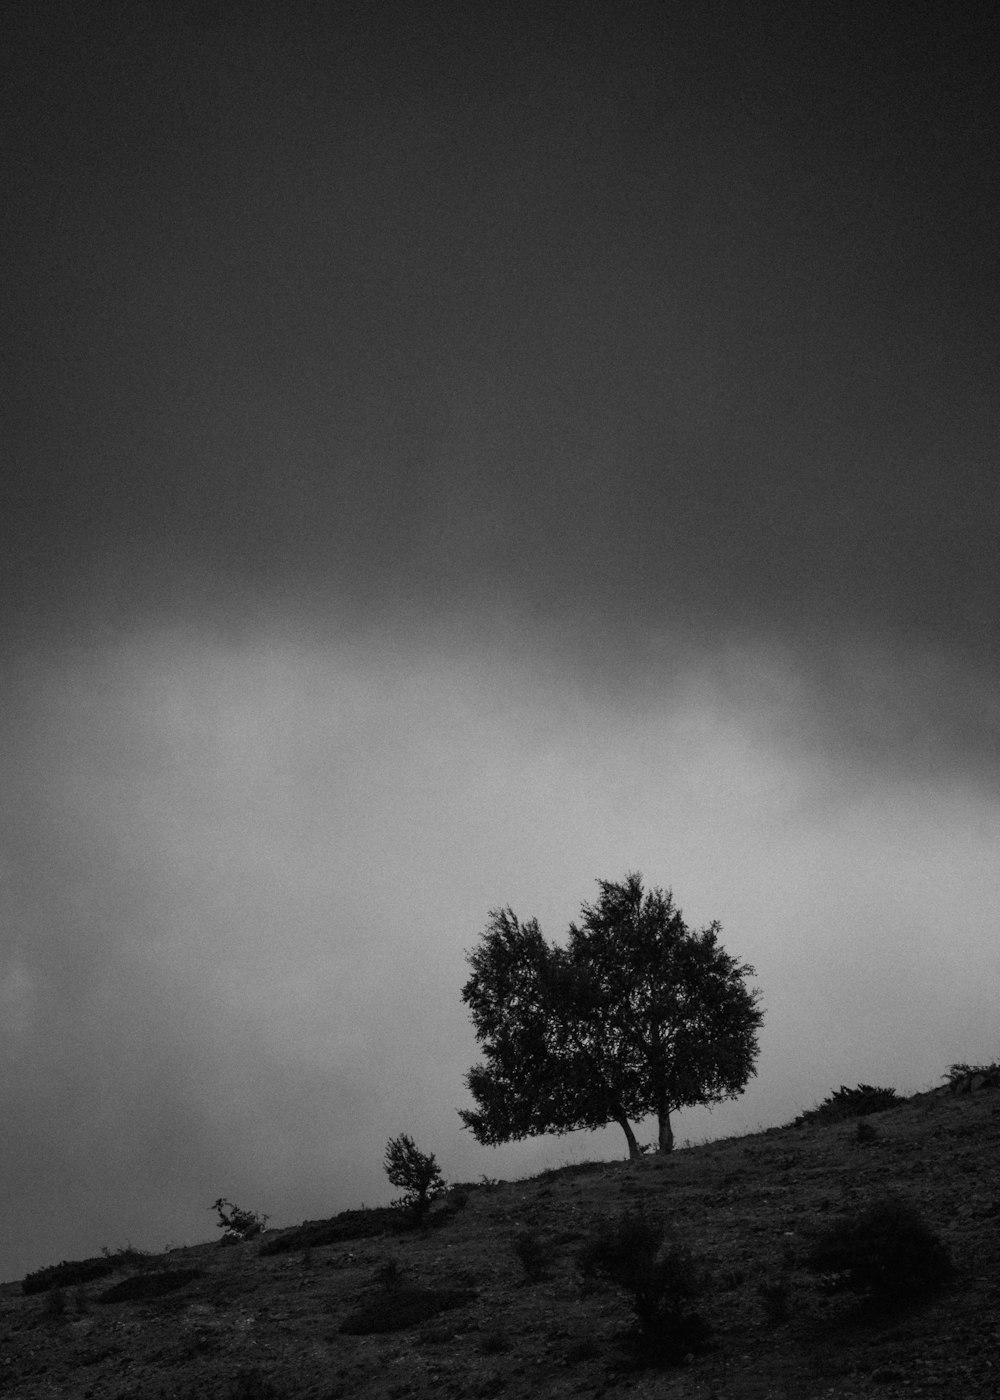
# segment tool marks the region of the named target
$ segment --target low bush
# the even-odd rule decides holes
[[[364,1335],[409,1329],[441,1312],[463,1306],[475,1298],[474,1291],[465,1289],[441,1290],[400,1287],[393,1287],[381,1291],[367,1299],[341,1322],[339,1330],[344,1334]]]
[[[623,1214],[614,1225],[595,1234],[579,1253],[578,1265],[584,1277],[601,1276],[620,1286],[628,1295],[637,1320],[642,1350],[662,1360],[678,1362],[703,1347],[708,1331],[705,1322],[688,1307],[704,1283],[692,1254],[666,1233],[663,1225],[647,1219],[641,1212]]]
[[[66,1295],[62,1286],[55,1286],[48,1291],[44,1302],[44,1310],[47,1316],[54,1318],[61,1318],[65,1315],[67,1307]]]
[[[943,1077],[949,1082],[947,1086],[953,1092],[963,1092],[988,1085],[992,1087],[1000,1086],[1000,1064],[994,1062],[989,1064],[979,1064],[957,1063],[951,1065]]]
[[[827,1097],[822,1103],[798,1116],[793,1122],[796,1127],[808,1124],[830,1124],[883,1111],[902,1102],[894,1089],[865,1085],[859,1085],[853,1089],[843,1085]]]
[[[591,1338],[586,1338],[578,1342],[571,1344],[565,1353],[564,1358],[566,1366],[573,1366],[585,1361],[597,1358],[600,1354],[600,1349],[595,1341]]]
[[[262,1243],[258,1251],[261,1256],[275,1255],[296,1250],[304,1250],[358,1239],[375,1237],[398,1231],[401,1227],[399,1212],[394,1208],[385,1207],[346,1211],[326,1220],[310,1221]]]
[[[532,1282],[540,1282],[547,1272],[549,1250],[536,1231],[526,1228],[519,1231],[514,1237],[511,1243],[513,1252],[520,1263],[528,1280]]]
[[[230,1382],[224,1400],[280,1400],[284,1393],[259,1369],[251,1367],[239,1370]]]
[[[57,1287],[65,1287],[88,1282],[112,1274],[116,1266],[108,1260],[92,1258],[87,1260],[75,1261],[64,1261],[58,1264],[42,1268],[26,1275],[21,1284],[23,1294],[28,1295],[45,1291]]]
[[[130,1243],[112,1250],[106,1246],[102,1247],[102,1255],[115,1270],[129,1271],[133,1272],[154,1268],[158,1257],[150,1251],[136,1249]]]
[[[201,1276],[201,1270],[168,1270],[159,1272],[137,1274],[122,1280],[101,1294],[97,1300],[100,1304],[111,1304],[132,1301],[141,1301],[160,1297],[180,1289]]]
[[[873,1300],[889,1303],[915,1300],[942,1288],[953,1276],[953,1265],[947,1248],[911,1202],[892,1196],[877,1200],[859,1214],[839,1220],[816,1239],[805,1261],[809,1269],[824,1276],[829,1291],[845,1289],[869,1295]]]
[[[773,1327],[778,1327],[787,1321],[791,1294],[788,1276],[782,1276],[760,1283],[757,1291],[763,1305],[768,1323]]]
[[[394,1258],[389,1258],[375,1270],[374,1282],[384,1291],[390,1291],[401,1286],[402,1274],[398,1260]]]

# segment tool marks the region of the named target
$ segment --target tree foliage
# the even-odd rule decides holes
[[[674,1143],[669,1114],[688,1105],[716,1103],[739,1094],[754,1071],[763,1014],[758,1005],[759,993],[745,985],[754,968],[737,962],[720,944],[718,922],[700,931],[689,930],[669,891],[643,889],[641,875],[629,874],[622,883],[599,881],[599,899],[582,907],[580,923],[570,925],[566,947],[547,944],[535,919],[521,924],[510,907],[492,911],[480,944],[467,955],[473,973],[462,991],[485,1058],[466,1075],[477,1109],[459,1111],[464,1123],[481,1143],[495,1144],[548,1132],[561,1133],[618,1123],[626,1134],[631,1157],[640,1153],[630,1121],[657,1115],[659,1151],[669,1151]]]

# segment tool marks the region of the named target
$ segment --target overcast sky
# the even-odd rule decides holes
[[[680,1142],[782,1123],[844,1082],[929,1088],[953,1061],[1000,1058],[998,597],[996,88],[987,5],[580,4],[58,3],[14,1],[3,53],[4,190],[0,984],[0,1278],[126,1242],[151,1249],[210,1237],[219,1194],[286,1224],[391,1197],[381,1162],[387,1138],[407,1130],[453,1180],[516,1174],[626,1149],[619,1129],[487,1151],[460,1129],[465,1073],[478,1053],[459,993],[490,909],[508,904],[557,940],[602,879],[635,870],[672,891],[692,926],[721,919],[726,948],[755,966],[767,1013],[757,1079],[734,1105],[679,1115]]]

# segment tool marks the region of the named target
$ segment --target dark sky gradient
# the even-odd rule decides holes
[[[383,7],[377,30],[349,7],[209,7],[169,21],[139,7],[56,23],[38,6],[13,54],[15,111],[12,359],[23,496],[9,521],[22,556],[8,563],[18,583],[76,594],[75,567],[116,548],[125,579],[146,575],[151,549],[229,585],[292,593],[329,586],[363,613],[416,598],[430,607],[495,599],[640,635],[667,626],[789,634],[805,645],[847,632],[951,649],[976,665],[995,663],[996,224],[994,71],[981,27],[937,6],[923,21],[879,5],[808,13],[799,6],[699,7],[580,7],[531,19],[515,8]]]
[[[995,20],[991,5],[330,5],[291,3],[11,5],[4,46],[2,662],[3,918],[0,1001],[5,1011],[8,1249],[0,1275],[146,1230],[198,1234],[201,1207],[225,1192],[290,1219],[381,1198],[385,1138],[428,1122],[451,1175],[496,1171],[456,1130],[473,1046],[458,999],[467,949],[493,906],[509,902],[555,937],[604,878],[638,866],[702,922],[720,916],[776,1006],[755,1102],[733,1128],[790,1115],[847,1077],[937,1076],[952,1059],[1000,1054],[982,986],[995,978],[998,809],[998,352]],[[871,1030],[891,990],[901,1016]]]

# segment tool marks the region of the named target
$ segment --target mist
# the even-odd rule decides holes
[[[408,1131],[452,1181],[521,1174],[582,1156],[625,1155],[617,1130],[481,1149],[460,1126],[476,1044],[461,1001],[468,951],[500,904],[559,940],[601,880],[639,870],[755,970],[766,1013],[757,1075],[736,1102],[679,1115],[679,1142],[783,1123],[845,1082],[929,1088],[955,1060],[995,1060],[1000,809],[997,538],[996,75],[974,6],[933,14],[662,6],[380,8],[261,3],[164,9],[15,4],[1,61],[5,107],[4,498],[0,526],[0,1107],[4,1113],[1,1277],[129,1241],[147,1249],[209,1237],[219,1195],[285,1224],[391,1198],[381,1161],[388,1138]]]
[[[534,655],[375,637],[356,641],[264,633],[237,643],[167,629],[77,654],[23,662],[11,725],[22,741],[4,765],[8,833],[5,875],[4,1083],[5,1177],[19,1209],[8,1225],[7,1272],[128,1240],[143,1248],[206,1237],[214,1223],[206,1208],[221,1194],[286,1223],[391,1198],[380,1164],[387,1139],[408,1130],[454,1180],[520,1173],[588,1155],[621,1155],[614,1134],[576,1134],[494,1151],[463,1133],[455,1109],[469,1104],[462,1077],[478,1056],[460,997],[466,960],[492,908],[508,903],[558,939],[602,879],[636,868],[673,890],[691,925],[721,919],[725,946],[755,965],[767,1012],[758,1077],[736,1104],[679,1115],[680,1141],[784,1122],[842,1082],[889,1082],[904,1092],[931,1086],[953,1061],[994,1055],[996,793],[965,778],[871,768],[867,754],[823,745],[783,696],[783,677],[741,673],[751,704],[740,706],[735,677],[683,672],[627,704]]]

